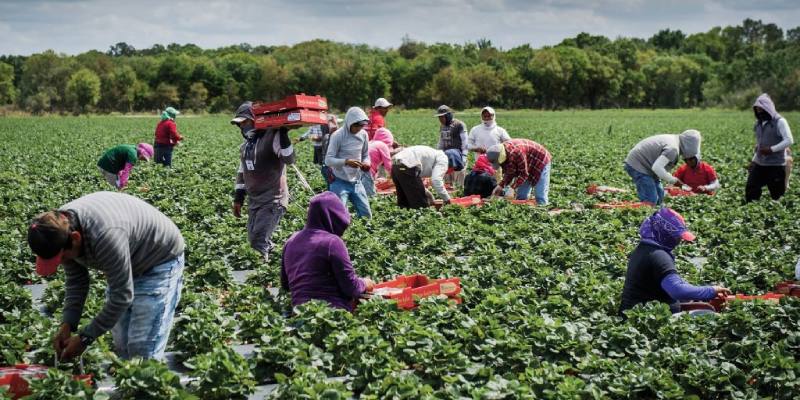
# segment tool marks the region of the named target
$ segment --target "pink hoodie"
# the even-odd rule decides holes
[[[383,165],[387,173],[391,172],[392,165],[390,151],[390,147],[385,142],[376,140],[369,141],[369,156],[371,164],[370,169],[370,173],[374,179],[377,175],[379,165]]]

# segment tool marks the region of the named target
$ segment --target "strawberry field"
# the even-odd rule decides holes
[[[634,200],[633,185],[621,166],[627,151],[645,136],[694,128],[703,133],[703,158],[717,169],[723,187],[717,195],[667,198],[667,205],[682,213],[699,239],[676,250],[677,267],[687,281],[699,284],[721,284],[739,293],[758,294],[774,290],[775,283],[791,279],[800,249],[800,182],[796,178],[782,200],[742,204],[747,165],[752,155],[753,112],[608,110],[566,112],[500,111],[497,120],[514,137],[530,138],[545,145],[553,155],[549,207],[567,210],[553,215],[545,209],[494,201],[480,208],[444,207],[440,210],[399,210],[391,196],[372,200],[373,220],[355,220],[344,236],[357,273],[382,282],[400,274],[422,273],[432,277],[461,277],[463,304],[454,306],[442,299],[424,300],[414,311],[398,311],[390,301],[372,300],[360,304],[353,315],[312,301],[291,312],[287,294],[269,289],[278,286],[279,254],[274,254],[266,266],[246,242],[245,220],[232,217],[231,198],[241,136],[228,122],[229,116],[179,117],[176,123],[186,140],[175,152],[172,170],[149,163],[134,168],[127,192],[147,200],[175,221],[187,241],[185,285],[170,340],[170,363],[114,360],[110,334],[100,338],[83,356],[83,368],[102,383],[97,391],[67,378],[81,367],[63,363],[31,387],[38,399],[118,396],[124,398],[348,398],[512,399],[517,398],[601,399],[666,398],[797,398],[800,388],[800,298],[782,298],[779,304],[734,301],[724,312],[707,318],[673,317],[666,305],[652,304],[632,310],[625,322],[617,314],[628,254],[638,242],[638,229],[649,210],[598,210],[591,206],[600,201]],[[90,192],[109,189],[94,165],[104,149],[120,143],[151,142],[156,118],[132,117],[0,118],[0,364],[55,364],[50,340],[58,326],[63,298],[63,272],[46,281],[34,275],[33,257],[24,238],[29,218]],[[399,143],[436,145],[439,124],[430,112],[391,112],[386,121]],[[309,195],[289,170],[292,203],[273,240],[280,245],[304,224]],[[308,143],[297,144],[298,166],[318,193],[324,186]],[[97,274],[83,315],[85,323],[103,306],[104,279]],[[630,193],[589,196],[584,189],[592,182],[631,189]],[[455,115],[472,127],[479,122],[476,110]],[[791,126],[800,129],[800,113],[784,113]]]

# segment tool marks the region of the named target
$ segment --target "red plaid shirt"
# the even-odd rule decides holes
[[[506,161],[501,164],[503,171],[503,179],[500,186],[505,188],[510,183],[512,188],[516,189],[528,180],[532,185],[536,185],[540,179],[542,171],[547,164],[551,162],[551,156],[545,147],[533,141],[525,139],[513,139],[503,143],[506,154]]]

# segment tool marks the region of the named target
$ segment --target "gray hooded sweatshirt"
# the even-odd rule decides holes
[[[325,157],[325,164],[333,169],[334,175],[338,178],[348,182],[356,182],[360,177],[361,170],[345,165],[346,159],[352,159],[368,165],[370,164],[367,132],[363,129],[354,134],[349,131],[351,125],[355,124],[361,121],[368,120],[367,114],[360,107],[351,107],[346,114],[344,122],[344,126],[335,131],[330,137],[330,139]]]
[[[760,166],[782,166],[786,164],[785,150],[793,144],[793,140],[792,133],[787,121],[776,111],[774,103],[766,93],[759,96],[753,106],[757,106],[763,109],[771,116],[772,120],[762,121],[756,121],[754,128],[756,143],[755,151],[753,161]],[[763,146],[769,146],[773,153],[766,155],[759,154],[759,148]]]
[[[687,130],[679,135],[669,134],[655,135],[642,140],[629,152],[624,162],[637,171],[665,181],[669,183],[674,183],[676,179],[668,173],[677,163],[680,157],[685,159],[693,157],[700,159],[701,139],[701,133],[695,130]]]

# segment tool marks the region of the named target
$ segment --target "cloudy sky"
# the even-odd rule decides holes
[[[460,43],[486,38],[505,49],[528,43],[536,47],[555,44],[582,31],[611,37],[628,36],[647,38],[662,28],[678,29],[690,33],[705,31],[714,26],[737,25],[747,17],[775,23],[785,30],[800,26],[800,0],[565,0],[477,0],[323,0],[319,1],[299,0],[288,1],[144,0],[114,1],[88,0],[0,0],[0,54],[29,54],[51,49],[71,55],[93,49],[104,51],[117,42],[126,42],[137,48],[147,48],[156,43],[194,43],[206,49],[241,43],[272,45],[292,44],[309,39],[321,38],[350,43],[364,43],[382,48],[397,47],[405,35],[420,41]]]

